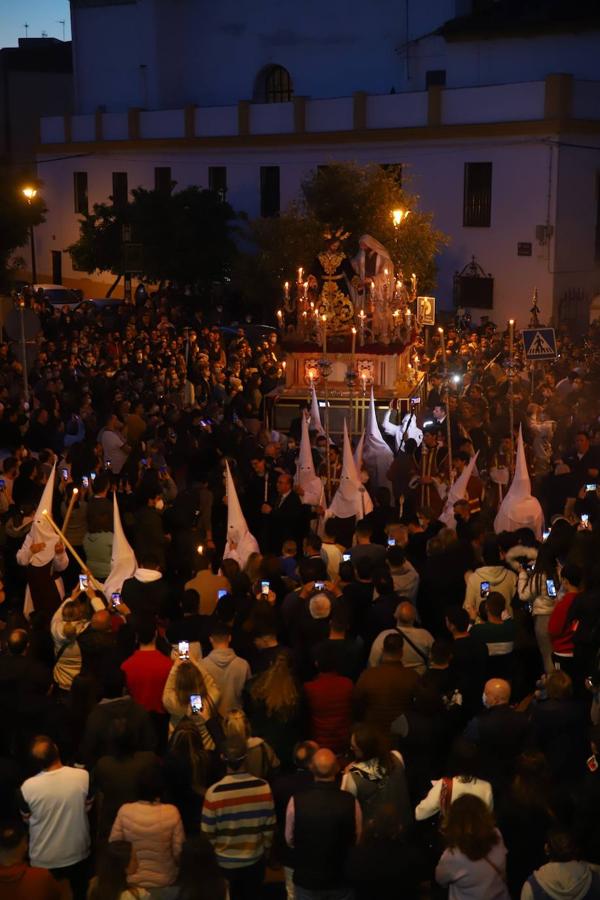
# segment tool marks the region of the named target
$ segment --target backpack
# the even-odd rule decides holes
[[[408,824],[412,822],[412,812],[409,799],[404,765],[392,755],[387,770],[379,770],[379,775],[369,773],[359,767],[350,767],[349,772],[354,782],[356,789],[356,796],[362,811],[364,820],[372,820],[379,808],[390,803],[395,806],[398,812],[398,819],[403,824]]]

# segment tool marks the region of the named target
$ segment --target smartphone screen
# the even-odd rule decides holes
[[[224,589],[221,589],[217,591],[217,595],[219,600],[221,599],[228,594],[228,591]]]
[[[79,582],[80,590],[86,590],[88,586],[88,576],[84,574],[80,574],[79,577]]]
[[[268,596],[270,587],[270,582],[268,581],[261,581],[261,592],[264,596]]]
[[[315,584],[315,590],[320,591],[324,590],[325,584],[323,581],[316,581]]]
[[[550,534],[550,530],[545,530],[543,533],[543,541],[546,541],[548,538]]]
[[[193,715],[198,715],[202,710],[203,706],[202,695],[190,695],[190,703],[191,711]]]
[[[591,492],[596,491],[597,487],[597,483],[587,483],[585,486],[587,492]]]
[[[119,592],[113,592],[111,595],[111,600],[112,604],[114,607],[118,607],[120,605],[121,601],[121,593]]]
[[[89,480],[88,476],[84,476],[86,475],[82,476],[82,485],[84,488],[88,488],[89,486]]]
[[[483,598],[487,597],[490,591],[490,585],[489,581],[482,581],[480,587],[480,597]]]
[[[553,579],[546,578],[546,588],[548,596],[553,598],[557,596],[556,586]]]
[[[387,543],[388,547],[397,545],[396,544],[396,540],[397,539],[389,537],[391,538],[388,538]]]
[[[582,524],[587,525],[589,521],[589,515],[587,514],[582,514],[580,518],[581,518],[581,520]]]
[[[5,479],[0,479],[0,489],[4,489],[6,484]]]
[[[351,554],[349,553],[343,553],[342,555],[342,559],[345,563],[346,562],[350,561],[351,557]]]
[[[62,477],[64,481],[67,481],[68,477],[68,469],[66,468],[62,468]]]
[[[189,659],[189,642],[185,641],[180,641],[178,644],[178,648],[179,658],[183,660],[184,659]]]
[[[95,472],[91,472],[93,473],[90,473],[90,477],[92,481],[94,481],[96,477],[96,473]]]

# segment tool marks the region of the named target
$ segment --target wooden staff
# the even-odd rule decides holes
[[[103,592],[103,587],[94,577],[77,552],[51,517],[47,510],[43,510],[43,515],[64,544],[66,548],[70,551],[84,573],[87,574],[95,588],[101,592]]]
[[[75,487],[73,490],[62,525],[62,530],[66,533],[67,526],[71,516],[74,505],[77,499],[79,493],[78,488]]]

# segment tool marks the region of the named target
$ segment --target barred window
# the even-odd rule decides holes
[[[491,223],[492,188],[492,162],[471,162],[464,165],[464,188],[463,227],[490,227]]]
[[[291,102],[293,95],[293,86],[290,74],[282,65],[271,65],[261,71],[258,76],[254,98],[257,102],[276,103]]]

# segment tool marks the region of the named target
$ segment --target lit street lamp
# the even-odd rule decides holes
[[[31,258],[32,280],[32,284],[37,284],[37,270],[35,249],[34,236],[34,229],[33,222],[31,222],[29,227],[30,237]],[[28,204],[30,207],[37,194],[37,189],[31,186],[27,186],[22,189],[23,196],[27,199]]]
[[[402,208],[398,208],[391,211],[393,222],[396,227],[399,227],[406,219],[410,213],[410,211]]]

